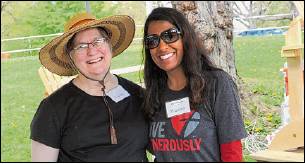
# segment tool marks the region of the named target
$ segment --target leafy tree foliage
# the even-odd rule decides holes
[[[85,1],[39,1],[23,2],[19,2],[13,2],[2,4],[1,13],[1,39],[38,35],[45,35],[50,34],[59,33],[63,32],[65,22],[72,16],[77,13],[82,12],[86,12]],[[48,38],[44,38],[32,40],[13,41],[5,42],[1,45],[2,51],[13,50],[11,49],[31,48],[40,47],[48,41],[54,37],[50,37]],[[97,2],[90,2],[91,13],[99,18],[111,15],[118,5],[114,5],[101,1]]]
[[[42,35],[63,32],[63,27],[65,23],[70,17],[76,13],[82,12],[86,12],[85,5],[84,1],[37,1],[35,2],[13,2],[8,5],[7,6],[4,11],[1,12],[1,17],[5,18],[1,22],[1,26],[5,25],[10,28],[3,31],[5,38],[9,38],[13,37],[35,35]],[[102,1],[98,2],[90,2],[91,12],[94,15],[98,18],[106,16],[111,15],[113,11],[118,7],[114,5],[106,5],[106,3]],[[12,32],[11,28],[19,29],[19,32],[16,31]]]
[[[34,12],[31,12],[30,15],[26,21],[27,24],[36,25],[40,28],[36,28],[38,34],[47,34],[63,32],[63,27],[66,21],[72,16],[76,13],[82,12],[86,12],[85,7],[85,3],[83,2],[77,1],[79,2],[71,1],[58,1],[54,2],[39,2],[35,5],[32,6]],[[109,7],[106,8],[105,3],[106,2],[91,2],[91,13],[92,13],[98,17],[96,18],[98,18],[110,15],[113,8]]]

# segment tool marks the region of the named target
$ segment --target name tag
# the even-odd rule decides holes
[[[117,103],[118,102],[124,99],[125,98],[130,96],[130,94],[120,85],[118,85],[118,86],[112,89],[105,94],[111,98],[111,99]]]
[[[189,98],[187,97],[181,99],[168,102],[166,102],[166,108],[167,116],[168,118],[185,113],[190,112],[190,107]]]

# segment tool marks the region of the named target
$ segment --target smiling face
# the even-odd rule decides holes
[[[74,51],[73,49],[70,53],[71,57],[75,65],[79,70],[82,74],[84,74],[89,77],[94,79],[101,80],[107,72],[110,66],[111,62],[112,54],[110,46],[108,42],[103,39],[107,35],[102,33],[99,29],[95,28],[90,28],[77,33],[75,36],[73,43]],[[89,46],[88,48],[84,48],[84,46]],[[92,44],[87,44],[87,43],[91,43]]]
[[[183,45],[181,35],[180,38],[176,41],[172,43],[166,44],[161,38],[159,45],[155,48],[150,49],[150,52],[152,59],[157,66],[168,73],[178,70],[182,70],[181,62],[183,57]],[[148,28],[147,35],[157,34],[159,37],[162,32],[176,27],[167,21],[153,21],[149,24]]]

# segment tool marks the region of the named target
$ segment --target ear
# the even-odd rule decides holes
[[[72,58],[71,53],[71,52],[68,54],[69,58],[69,63],[72,67],[75,72],[79,72],[79,71],[76,66]]]

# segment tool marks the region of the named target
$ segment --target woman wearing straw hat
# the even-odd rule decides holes
[[[32,154],[32,161],[84,162],[90,162],[121,161],[146,162],[146,146],[148,142],[148,126],[141,109],[141,103],[143,100],[143,92],[141,87],[121,77],[114,75],[109,72],[111,62],[111,58],[116,56],[126,49],[133,40],[135,29],[135,25],[133,19],[128,16],[114,16],[98,19],[87,13],[82,13],[73,17],[65,24],[65,33],[54,39],[40,50],[39,57],[41,62],[46,68],[52,72],[62,76],[78,75],[75,78],[52,94],[41,102],[31,124]]]

